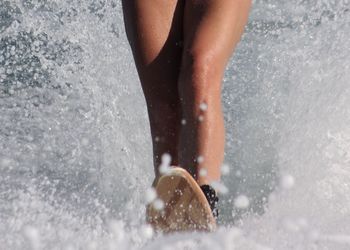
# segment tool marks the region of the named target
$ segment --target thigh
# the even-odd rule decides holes
[[[184,4],[183,0],[123,0],[123,6],[125,26],[129,42],[132,49],[136,65],[141,81],[143,90],[148,103],[156,101],[155,98],[168,98],[175,94],[177,78],[181,61],[183,30],[183,20]]]
[[[184,61],[188,55],[193,58],[202,58],[202,62],[208,61],[211,66],[216,66],[218,71],[219,70],[223,71],[227,62],[231,55],[236,45],[239,41],[245,25],[247,21],[251,2],[251,0],[187,0],[185,5],[184,26]]]

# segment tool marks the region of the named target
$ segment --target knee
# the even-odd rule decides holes
[[[208,100],[212,100],[214,96],[218,96],[221,91],[221,84],[222,70],[218,59],[214,54],[209,51],[199,50],[189,50],[183,54],[182,64],[181,71],[178,84],[180,100],[181,100],[182,104],[191,105],[196,105],[202,102],[207,102]]]
[[[206,79],[210,77],[215,73],[215,58],[210,52],[201,50],[186,50],[183,55],[182,62],[181,73],[180,77],[185,78],[184,80],[190,80],[194,83],[202,81],[202,85]]]

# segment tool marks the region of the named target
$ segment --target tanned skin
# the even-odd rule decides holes
[[[247,21],[252,0],[123,0],[123,6],[125,25],[128,38],[133,54],[147,105],[151,131],[153,147],[155,175],[154,186],[160,176],[159,169],[163,153],[170,153],[172,160],[171,164],[183,167],[196,179],[199,185],[209,184],[213,181],[220,181],[220,170],[224,156],[225,132],[221,100],[222,79],[226,65],[240,39]]]

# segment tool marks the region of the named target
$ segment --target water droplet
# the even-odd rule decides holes
[[[143,225],[141,229],[141,233],[144,238],[148,239],[152,238],[152,237],[154,233],[153,228],[149,225]]]
[[[150,204],[151,203],[157,198],[157,194],[155,189],[152,187],[151,187],[147,189],[145,195],[145,200],[146,204]]]
[[[240,209],[244,209],[248,207],[250,203],[248,197],[244,195],[240,195],[236,197],[234,201],[234,205],[235,207]]]
[[[181,122],[182,125],[185,125],[186,124],[186,120],[184,119],[182,119]]]
[[[159,167],[159,172],[162,174],[168,174],[171,168],[170,167],[171,162],[171,158],[170,154],[166,153],[165,152],[162,156],[161,161],[161,165]]]
[[[208,106],[205,102],[202,102],[200,105],[200,110],[205,111],[207,110]]]
[[[165,175],[169,173],[171,169],[169,165],[162,165],[164,164],[160,165],[159,170],[160,174]]]
[[[221,173],[222,175],[226,175],[229,174],[230,170],[228,165],[227,164],[223,164],[221,167]]]
[[[216,181],[214,181],[209,184],[219,193],[223,194],[227,194],[228,193],[228,189],[223,183]]]
[[[171,157],[170,154],[166,153],[165,152],[162,156],[161,161],[162,163],[160,164],[165,165],[170,165],[171,161]]]
[[[201,168],[199,172],[199,176],[203,177],[207,176],[208,171],[207,170],[206,168]]]
[[[156,199],[155,201],[154,199],[153,206],[154,208],[159,211],[159,210],[163,210],[164,208],[164,202],[160,199]]]
[[[280,186],[284,189],[290,189],[294,186],[295,182],[294,177],[290,175],[285,175],[281,177],[280,182]]]
[[[202,156],[198,156],[197,159],[198,164],[199,163],[203,163],[204,161],[204,157]]]

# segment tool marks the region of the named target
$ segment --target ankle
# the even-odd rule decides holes
[[[201,185],[200,187],[202,190],[204,194],[207,199],[211,209],[214,217],[217,218],[218,218],[219,213],[218,208],[218,198],[217,193],[214,188],[207,184],[203,184],[205,185]]]

